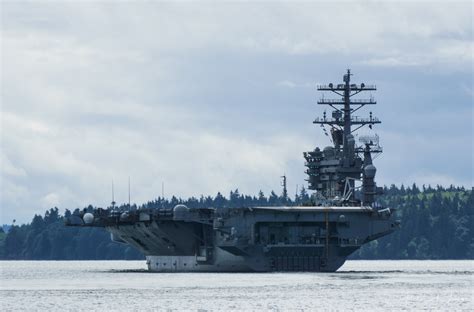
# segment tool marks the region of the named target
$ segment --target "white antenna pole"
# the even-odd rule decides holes
[[[113,209],[115,205],[114,194],[114,183],[112,178],[112,200],[111,205],[112,203],[112,207]]]
[[[162,182],[162,198],[164,201],[164,182]]]
[[[130,202],[130,175],[128,178],[128,200],[129,208],[131,207]]]

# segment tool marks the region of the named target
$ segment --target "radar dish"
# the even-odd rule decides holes
[[[379,142],[379,137],[376,133],[375,135],[368,135],[360,136],[359,138],[359,142],[370,145],[374,145],[378,146]]]

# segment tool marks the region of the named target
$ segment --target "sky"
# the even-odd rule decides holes
[[[131,201],[140,204],[161,196],[163,182],[165,195],[182,197],[223,194],[235,189],[247,194],[281,192],[280,176],[286,173],[290,195],[305,183],[303,152],[331,144],[312,121],[326,109],[317,105],[317,84],[340,83],[347,68],[352,70],[354,83],[377,84],[377,91],[371,93],[379,104],[358,111],[359,116],[368,116],[369,110],[383,122],[372,130],[362,130],[362,134],[378,134],[385,153],[376,159],[378,185],[424,184],[473,187],[473,2],[382,2],[378,1],[338,2],[154,2],[71,1],[67,2],[17,2],[1,1],[1,76],[0,223],[30,222],[33,216],[55,206],[63,210],[91,205],[105,207],[111,202],[111,184],[114,180],[115,200],[119,203],[128,202],[128,177],[131,182]]]

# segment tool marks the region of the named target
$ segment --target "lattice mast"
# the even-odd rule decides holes
[[[325,111],[322,118],[317,118],[312,122],[320,125],[328,136],[325,126],[330,128],[331,138],[334,146],[325,147],[322,151],[318,148],[311,152],[304,153],[307,169],[309,189],[317,191],[318,198],[343,203],[352,203],[357,202],[354,195],[355,187],[355,180],[362,180],[362,200],[364,204],[372,204],[374,200],[374,195],[381,191],[375,186],[374,178],[376,170],[372,163],[372,153],[380,153],[382,150],[378,143],[378,136],[359,138],[365,146],[356,146],[353,132],[367,125],[371,128],[375,124],[381,123],[378,119],[369,114],[369,118],[358,118],[352,114],[366,105],[375,105],[376,102],[371,95],[369,99],[352,99],[353,96],[365,91],[376,91],[375,85],[351,84],[351,73],[349,68],[343,78],[343,84],[334,85],[330,84],[317,86],[317,91],[330,91],[342,97],[338,99],[325,99],[324,96],[318,101],[318,105],[328,105],[333,109],[332,118],[328,118]]]

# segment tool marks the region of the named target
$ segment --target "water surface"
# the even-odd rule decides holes
[[[148,273],[144,261],[0,261],[0,298],[2,310],[41,310],[45,311],[84,310],[216,310],[372,310],[418,310],[423,309],[446,310],[472,310],[474,306],[474,261],[349,261],[336,273]]]

